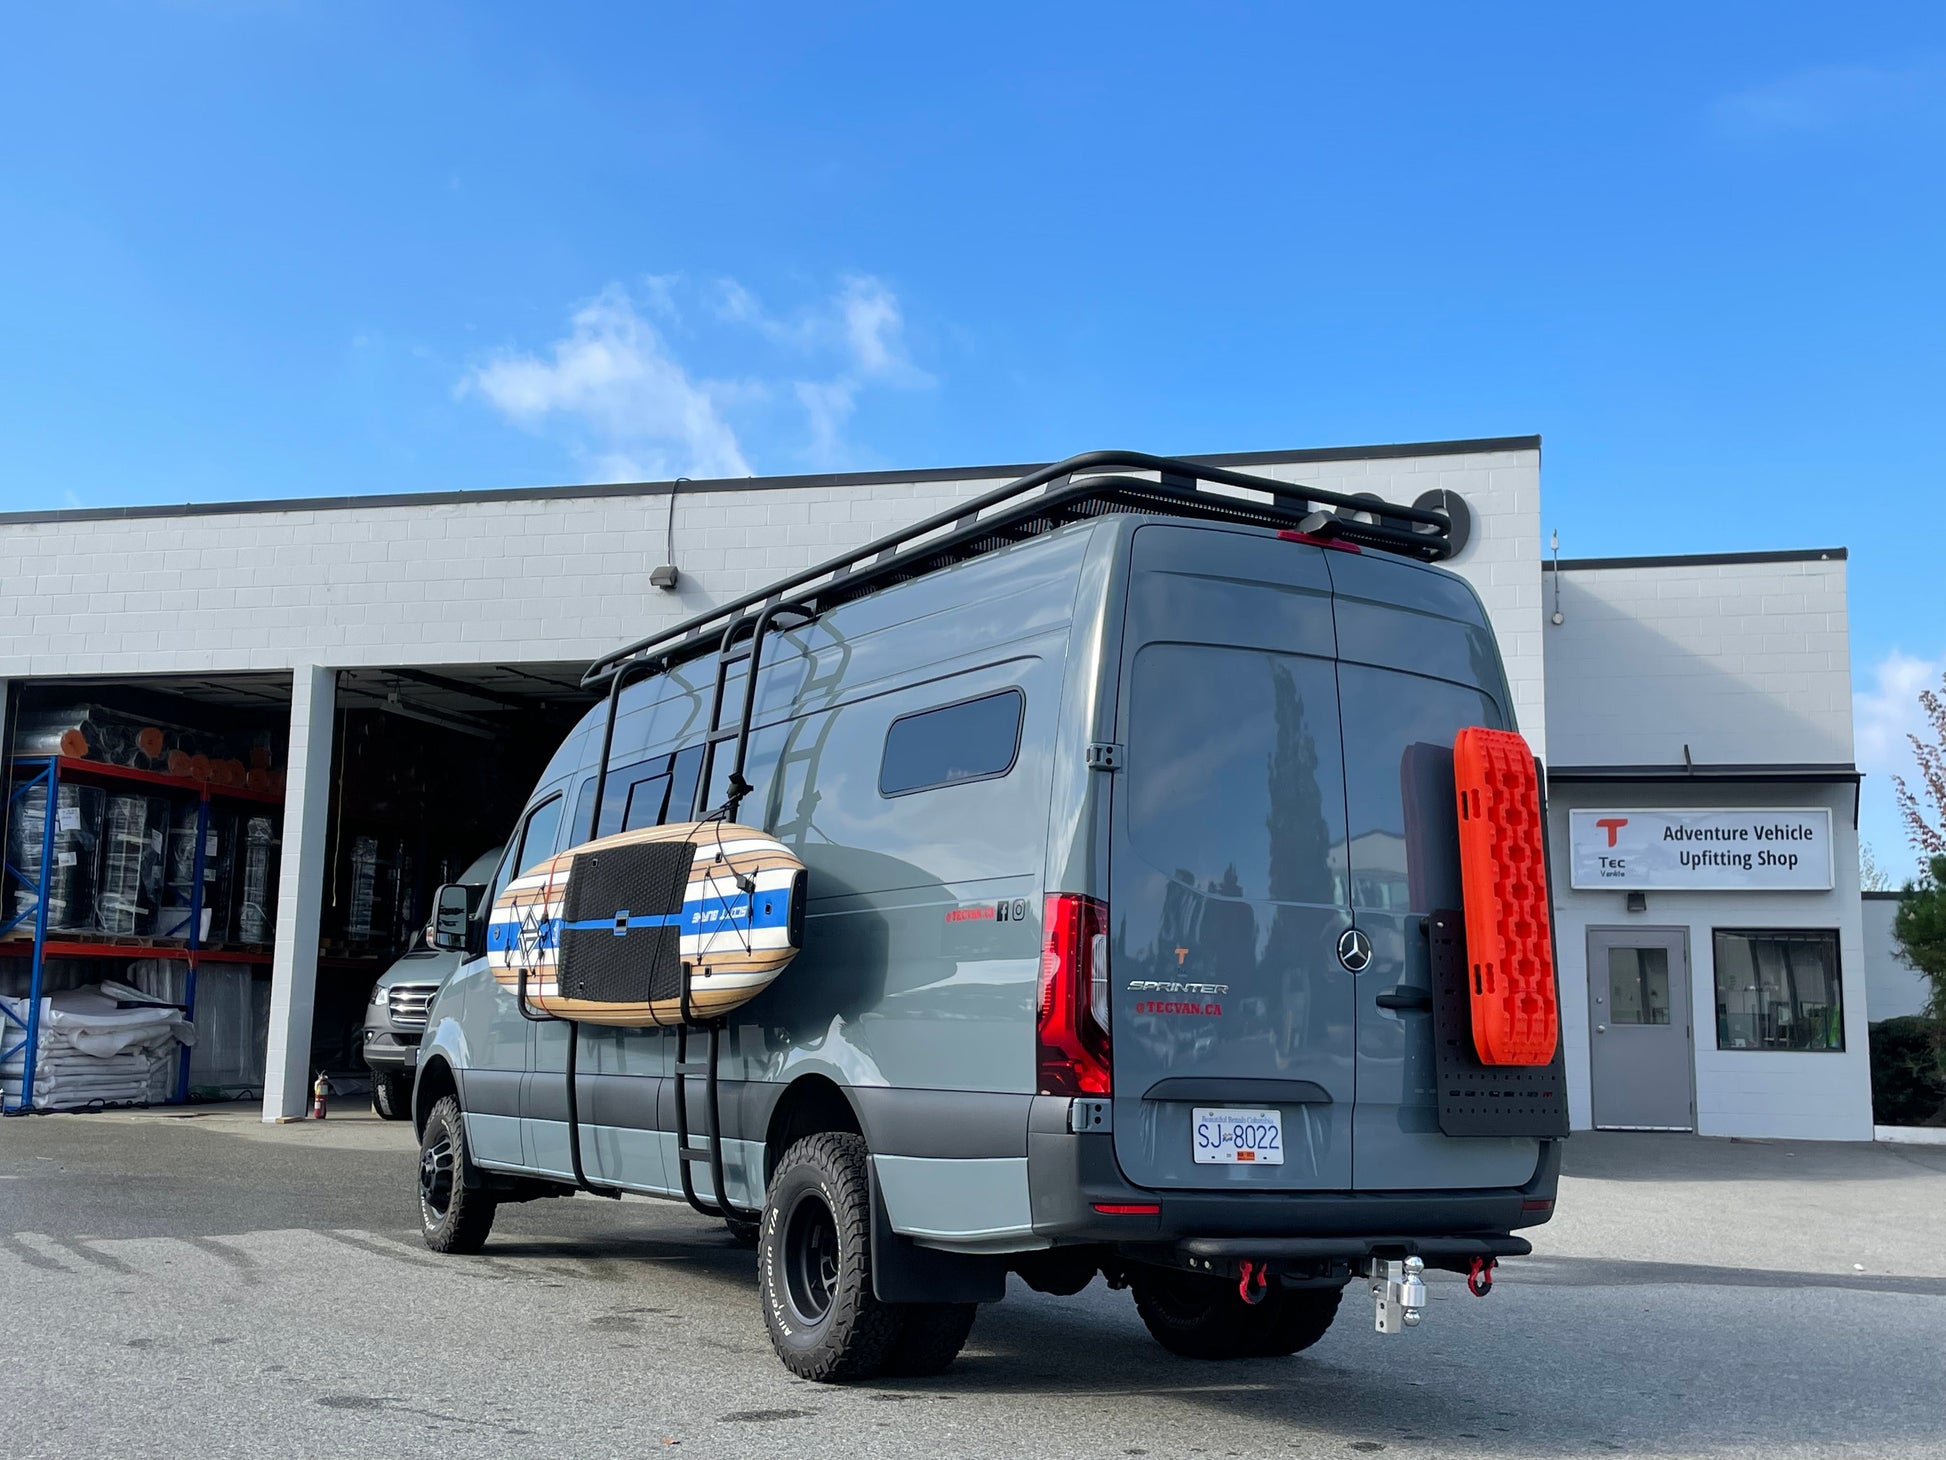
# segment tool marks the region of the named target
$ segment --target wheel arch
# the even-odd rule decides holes
[[[434,1054],[421,1063],[414,1089],[412,1111],[413,1127],[416,1135],[423,1136],[427,1119],[437,1101],[449,1095],[459,1100],[459,1084],[451,1065],[443,1056]]]
[[[827,1075],[811,1073],[799,1076],[780,1095],[771,1113],[765,1137],[764,1176],[766,1187],[782,1156],[800,1139],[832,1130],[866,1136],[857,1112],[843,1088]]]

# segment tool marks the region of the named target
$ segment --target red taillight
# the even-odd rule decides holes
[[[1108,1018],[1107,909],[1099,902],[1067,893],[1046,897],[1038,1018],[1038,1086],[1040,1093],[1054,1095],[1109,1095],[1111,1088]]]

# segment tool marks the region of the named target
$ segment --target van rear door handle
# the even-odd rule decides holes
[[[1433,1001],[1430,991],[1399,986],[1376,995],[1375,1004],[1382,1009],[1395,1011],[1414,1010],[1431,1010]]]

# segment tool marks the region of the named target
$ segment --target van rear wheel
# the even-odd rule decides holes
[[[886,1376],[910,1378],[931,1377],[941,1374],[955,1361],[969,1336],[978,1311],[977,1303],[925,1303],[901,1305],[902,1323],[898,1339],[882,1371]]]
[[[1245,1303],[1233,1281],[1171,1270],[1152,1270],[1130,1277],[1139,1316],[1159,1344],[1179,1356],[1210,1360],[1290,1355],[1312,1345],[1327,1332],[1339,1305],[1341,1289],[1271,1288],[1257,1305]]]
[[[762,1305],[773,1348],[785,1366],[800,1377],[819,1382],[845,1382],[871,1378],[883,1372],[901,1333],[901,1310],[880,1302],[872,1292],[871,1211],[865,1142],[853,1133],[826,1132],[797,1141],[782,1157],[770,1182],[758,1245]]]

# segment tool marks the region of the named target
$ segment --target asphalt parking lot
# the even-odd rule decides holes
[[[1201,1365],[1171,1358],[1149,1341],[1126,1295],[1095,1285],[1073,1300],[1015,1290],[982,1315],[962,1361],[943,1378],[836,1389],[796,1381],[771,1356],[753,1290],[753,1257],[680,1206],[577,1198],[506,1209],[482,1257],[436,1258],[417,1241],[410,1130],[365,1118],[265,1129],[250,1110],[27,1118],[0,1122],[0,1423],[6,1457],[629,1456],[1183,1456],[1937,1456],[1946,1444],[1946,1150],[1581,1135],[1572,1140],[1558,1218],[1485,1301],[1441,1275],[1423,1328],[1395,1339],[1376,1336],[1357,1288],[1329,1336],[1298,1358]]]

